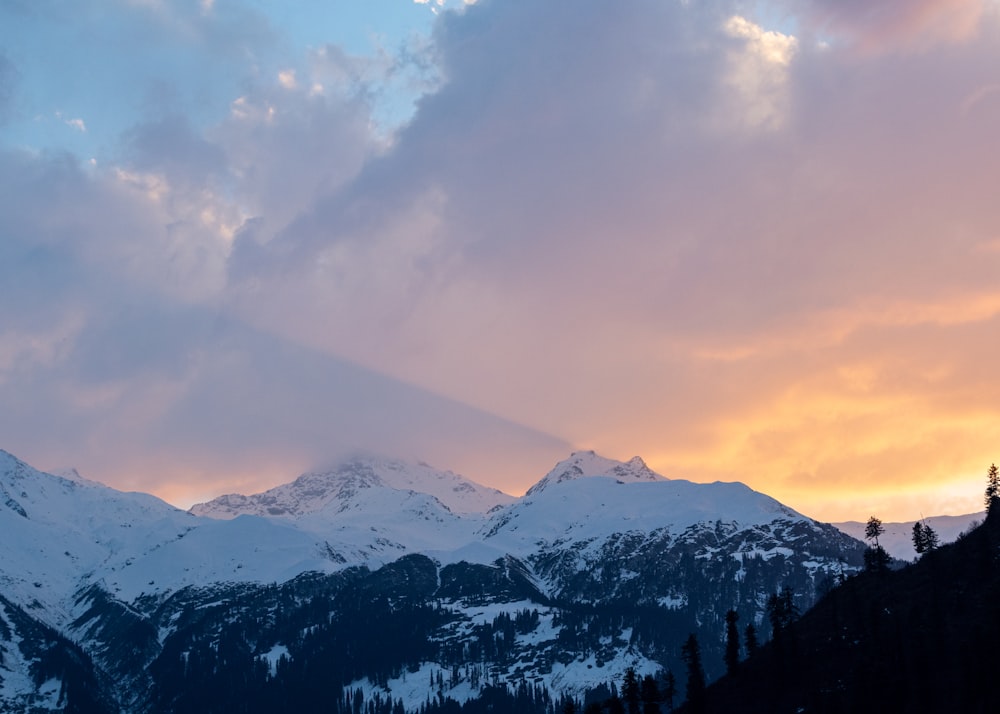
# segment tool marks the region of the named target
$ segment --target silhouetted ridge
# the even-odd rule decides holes
[[[960,712],[970,714],[1000,711],[1000,704],[995,677],[1000,656],[1000,513],[993,513],[984,524],[953,543],[925,555],[919,562],[897,571],[858,574],[837,587],[777,639],[707,689],[704,712],[735,714],[928,712]],[[679,711],[694,712],[689,705]]]

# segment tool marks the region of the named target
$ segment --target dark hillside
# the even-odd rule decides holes
[[[857,575],[836,588],[780,636],[706,690],[704,708],[688,703],[679,711],[737,714],[935,712],[991,713],[1000,711],[997,678],[1000,650],[1000,513],[994,513],[984,524],[955,543],[926,554],[919,562],[901,570]]]

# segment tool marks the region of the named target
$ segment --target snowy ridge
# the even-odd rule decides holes
[[[571,463],[572,478],[557,478],[566,468],[554,470],[556,476],[513,505],[493,514],[480,533],[483,542],[497,551],[513,554],[531,565],[535,575],[549,595],[591,602],[605,596],[649,599],[658,587],[657,602],[687,603],[687,594],[670,585],[668,577],[657,583],[649,575],[639,579],[639,571],[664,558],[678,558],[685,553],[721,564],[719,577],[740,578],[746,575],[742,565],[747,558],[769,560],[777,555],[788,560],[817,580],[837,566],[829,556],[811,557],[810,550],[824,550],[842,536],[830,526],[825,526],[740,483],[699,484],[683,480],[664,479],[640,465],[636,479],[621,480],[623,468],[609,468],[588,454],[583,463]],[[623,466],[632,471],[635,460]]]
[[[243,514],[296,517],[320,511],[341,512],[350,508],[350,502],[368,489],[384,488],[423,493],[434,497],[450,511],[460,514],[484,513],[497,506],[515,502],[515,498],[498,490],[485,487],[450,471],[439,471],[423,463],[415,465],[396,460],[376,458],[350,460],[330,470],[305,473],[294,481],[251,496],[227,495],[192,507],[191,513],[217,518],[230,518]]]
[[[574,481],[568,489],[562,482],[537,491],[492,517],[483,536],[487,543],[503,542],[506,547],[519,551],[540,539],[551,541],[556,539],[591,540],[620,532],[639,531],[647,532],[665,528],[678,533],[690,525],[722,521],[745,527],[765,524],[781,519],[812,521],[771,498],[739,483],[698,484],[683,480],[666,480],[623,483],[614,478],[594,476]]]
[[[73,480],[40,472],[0,450],[0,527],[5,535],[0,541],[0,582],[6,595],[22,605],[33,604],[33,612],[46,623],[59,628],[75,617],[74,593],[96,582],[127,602],[149,592],[169,592],[191,584],[219,581],[266,582],[290,578],[306,570],[329,570],[333,565],[323,554],[322,542],[305,532],[260,518],[243,518],[222,529],[217,521],[197,517],[176,508],[149,494],[121,492],[91,481]]]
[[[724,522],[734,531],[782,521],[812,523],[807,518],[740,483],[696,484],[655,475],[638,457],[624,464],[584,451],[560,463],[519,501],[450,473],[388,460],[351,461],[330,472],[305,474],[291,483],[254,496],[225,496],[191,510],[211,518],[185,513],[147,494],[121,492],[81,478],[69,479],[39,472],[5,452],[0,452],[0,523],[9,537],[0,540],[0,582],[22,602],[41,601],[49,623],[59,626],[72,616],[71,594],[95,582],[125,601],[154,592],[170,592],[190,584],[214,582],[281,582],[311,570],[327,572],[352,565],[378,566],[408,553],[427,552],[443,563],[464,561],[488,564],[509,553],[527,563],[540,552],[577,543],[575,552],[599,552],[604,543],[630,532],[678,538],[696,524]],[[424,485],[447,496],[458,513],[432,494],[397,487]]]
[[[515,498],[494,489],[489,489],[451,472],[438,471],[425,464],[412,465],[396,460],[370,458],[350,460],[328,471],[305,473],[292,482],[252,496],[229,495],[192,507],[192,513],[217,519],[254,516],[280,522],[309,534],[325,543],[327,552],[335,561],[343,565],[363,564],[379,565],[410,552],[446,552],[472,544],[488,510],[514,502]]]
[[[603,541],[617,533],[667,531],[677,533],[694,524],[724,521],[738,527],[751,527],[786,519],[806,522],[811,520],[771,498],[737,482],[704,484],[668,479],[655,473],[637,456],[625,464],[601,457],[591,452],[577,452],[558,465],[536,484],[516,503],[494,513],[480,532],[485,543],[524,556],[540,543],[584,541]]]

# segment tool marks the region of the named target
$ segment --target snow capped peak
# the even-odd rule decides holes
[[[207,503],[193,505],[191,513],[218,518],[230,518],[243,514],[296,517],[332,509],[340,513],[364,493],[376,488],[428,494],[454,513],[484,513],[498,505],[505,505],[514,501],[514,497],[480,485],[450,471],[439,471],[424,463],[412,464],[400,460],[377,457],[355,457],[330,469],[305,473],[292,482],[249,496],[237,494],[222,496]]]
[[[568,458],[558,463],[550,472],[527,491],[526,496],[534,495],[554,485],[575,479],[593,477],[609,477],[624,483],[667,480],[651,470],[640,457],[635,456],[626,463],[603,457],[591,450],[575,452]]]

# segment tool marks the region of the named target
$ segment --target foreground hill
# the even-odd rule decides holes
[[[1000,711],[995,672],[1000,655],[1000,513],[996,513],[976,529],[952,544],[925,555],[918,563],[896,571],[859,574],[831,592],[780,637],[738,667],[737,671],[709,687],[702,707],[689,704],[683,711],[736,714],[831,713],[946,712],[981,713]]]

